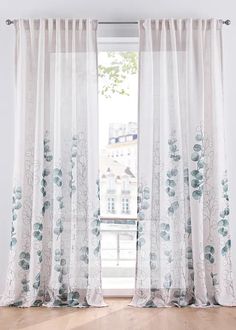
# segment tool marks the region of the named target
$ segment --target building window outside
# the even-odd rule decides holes
[[[130,183],[129,178],[128,176],[124,176],[122,182],[122,193],[125,194],[130,192]]]
[[[127,198],[122,198],[122,213],[127,214],[129,214],[129,199]]]
[[[108,175],[108,180],[107,184],[108,182],[107,191],[109,193],[115,193],[116,189],[116,185],[114,173],[113,175],[112,173]]]
[[[126,137],[126,141],[132,141],[133,140],[133,136],[131,135],[129,135]]]
[[[108,205],[107,203],[108,209],[108,213],[110,213],[114,214],[115,212],[115,199],[113,198],[108,198]]]

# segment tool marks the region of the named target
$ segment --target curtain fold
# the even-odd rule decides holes
[[[138,195],[138,223],[137,246],[136,284],[135,293],[131,305],[142,307],[184,306],[192,304],[200,307],[218,304],[228,306],[236,305],[232,272],[229,197],[227,172],[225,160],[223,114],[222,61],[222,22],[215,19],[206,20],[178,19],[140,21],[139,86],[139,110],[138,173],[139,180]]]
[[[100,232],[99,192],[98,169],[98,111],[97,98],[98,94],[97,79],[97,22],[89,19],[31,19],[16,21],[16,77],[17,99],[15,127],[15,154],[11,241],[9,262],[5,292],[0,305],[29,306],[104,306],[101,287]]]

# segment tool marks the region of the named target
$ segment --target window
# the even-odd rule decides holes
[[[110,213],[114,214],[115,212],[115,199],[113,198],[108,198],[108,204],[107,202],[108,208],[108,213]]]
[[[129,214],[129,199],[127,198],[122,198],[122,213],[127,214]]]
[[[131,135],[129,135],[126,137],[126,141],[132,141],[133,140],[133,136]]]
[[[130,193],[130,183],[129,176],[124,176],[122,182],[122,194],[125,194]]]
[[[100,194],[101,216],[101,249],[103,289],[105,294],[133,294],[136,256],[136,244],[137,192],[137,120],[138,88],[137,65],[138,61],[137,54],[138,44],[136,39],[132,38],[123,39],[119,38],[109,39],[103,38],[99,45],[99,54],[98,58],[99,74],[99,109],[100,155]],[[121,79],[122,83],[115,84]]]
[[[111,173],[110,172],[107,176],[107,193],[115,193],[116,189],[115,175]],[[109,167],[108,169],[109,173],[111,170]]]
[[[125,142],[125,137],[123,136],[121,137],[119,137],[119,142]]]

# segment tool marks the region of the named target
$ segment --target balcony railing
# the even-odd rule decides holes
[[[112,268],[115,262],[115,266],[123,266],[120,264],[126,265],[126,269],[131,261],[135,262],[136,246],[136,237],[137,227],[136,218],[101,218],[101,224],[102,246],[102,262],[106,262],[106,267]]]

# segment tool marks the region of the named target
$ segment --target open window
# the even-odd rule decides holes
[[[138,38],[115,38],[99,38],[98,66],[99,70],[99,121],[100,143],[100,196],[101,218],[101,243],[103,290],[105,295],[129,295],[133,294],[134,284],[136,255],[137,185],[137,146],[138,80]]]

